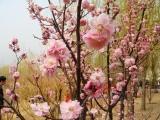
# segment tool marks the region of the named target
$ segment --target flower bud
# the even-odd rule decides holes
[[[18,80],[20,76],[19,72],[17,71],[18,72],[14,72],[13,77],[15,80]]]
[[[64,0],[62,1],[66,4],[69,4],[70,2],[70,0]]]

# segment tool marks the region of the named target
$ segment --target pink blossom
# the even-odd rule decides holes
[[[90,12],[93,11],[95,9],[95,5],[93,4],[89,4],[89,7],[86,9]]]
[[[40,69],[43,75],[49,75],[49,76],[54,74],[57,67],[58,62],[57,61],[54,57],[46,57],[44,60],[43,64],[40,66]]]
[[[136,65],[132,65],[134,66],[129,67],[129,71],[132,72],[136,71],[138,69]]]
[[[160,25],[155,25],[154,30],[156,33],[160,34]]]
[[[52,2],[49,6],[49,7],[51,11],[56,10],[56,7]]]
[[[82,0],[82,8],[84,9],[88,9],[90,6],[89,2],[87,1],[89,0]]]
[[[9,89],[6,89],[6,93],[9,97],[10,96],[14,93]]]
[[[135,59],[133,58],[126,58],[124,64],[125,62],[125,67],[127,68],[135,64]]]
[[[14,45],[18,44],[18,39],[17,38],[13,38],[12,41],[13,46]]]
[[[101,71],[97,71],[93,73],[92,73],[88,82],[85,84],[84,89],[84,90],[86,94],[91,96],[92,97],[100,97],[103,92],[103,88],[105,81],[105,76],[103,72]]]
[[[9,43],[9,48],[14,52],[19,52],[20,50],[18,43],[18,39],[17,38],[13,38],[10,44]]]
[[[146,51],[143,49],[141,49],[138,53],[138,55],[142,56],[145,55]]]
[[[113,98],[113,100],[118,100],[119,99],[119,95],[114,95]]]
[[[16,82],[15,86],[17,87],[15,88],[20,88],[20,83],[18,82]]]
[[[80,19],[80,24],[81,26],[85,26],[87,24],[87,20],[83,18]]]
[[[12,113],[13,112],[11,108],[5,107],[4,106],[1,110],[2,114],[5,113]]]
[[[22,59],[26,59],[27,57],[26,53],[22,53],[20,57]]]
[[[83,93],[81,93],[80,96],[81,99],[84,99],[85,98],[85,94]]]
[[[66,4],[70,3],[70,0],[64,0],[62,1]]]
[[[100,69],[96,71],[91,74],[90,79],[91,80],[98,83],[95,83],[98,85],[99,82],[100,84],[103,83],[104,83],[105,79],[105,75],[102,71],[102,69],[101,71]]]
[[[16,65],[11,65],[9,68],[9,72],[11,75],[15,73],[16,71]]]
[[[84,89],[85,93],[91,97],[93,97],[97,98],[101,96],[103,92],[103,83],[100,87],[99,84],[97,87],[96,83],[95,83],[92,81],[88,81],[85,85]]]
[[[120,48],[118,48],[114,50],[113,57],[114,57],[118,58],[122,56],[122,49]]]
[[[32,109],[35,114],[35,115],[40,116],[44,116],[48,114],[49,112],[50,107],[47,102],[43,102],[45,103],[35,103],[30,105]]]
[[[109,81],[112,82],[114,80],[111,78],[109,78]]]
[[[47,51],[47,53],[48,55],[56,58],[57,60],[64,61],[68,60],[69,56],[70,56],[70,52],[69,51],[64,43],[64,42],[57,40],[58,41],[53,40],[50,45]]]
[[[15,93],[13,93],[10,95],[10,99],[16,101],[18,101],[19,95]]]
[[[91,20],[90,25],[91,28],[83,37],[84,42],[90,47],[92,48],[99,49],[100,49],[106,46],[106,45],[109,41],[110,40],[112,35],[114,31],[113,23],[112,25],[111,23],[108,16],[104,14],[102,14],[97,17],[95,17]]]
[[[140,37],[138,43],[137,41],[136,47],[138,50],[138,55],[140,56],[144,56],[148,51],[149,53],[150,47],[150,43],[148,38],[144,37]]]
[[[119,93],[116,88],[117,87],[111,87],[112,93],[116,94],[120,94]]]
[[[95,29],[99,32],[106,34],[107,38],[111,38],[111,37],[113,34],[115,30],[115,28],[108,15],[107,15],[103,13],[101,14],[100,15],[93,18],[90,22],[90,27],[91,29]]]
[[[126,81],[120,81],[122,82],[117,82],[116,87],[116,88],[118,91],[122,91],[122,90],[126,83],[124,82]]]
[[[17,71],[12,74],[14,75],[12,75],[15,80],[18,80],[20,76],[20,73]]]
[[[77,100],[71,101],[71,100],[67,102],[64,102],[66,101],[61,102],[60,107],[61,114],[61,118],[64,120],[72,120],[70,119],[74,120],[72,119],[77,119],[79,116],[82,110],[82,107],[81,107],[79,102]]]
[[[29,9],[30,14],[34,14],[39,15],[42,9],[42,7],[41,7],[36,4],[31,0],[29,0],[29,6],[28,11]]]
[[[108,38],[107,38],[106,34],[103,34],[98,32],[94,30],[91,30],[87,32],[83,37],[84,42],[91,48],[97,49],[98,50],[104,47],[105,47],[108,42]]]
[[[120,96],[118,95],[114,95],[112,99],[111,104],[113,104],[118,100]]]
[[[43,28],[42,26],[42,33],[43,43],[44,45],[48,43],[48,39],[50,38],[50,33],[51,35],[49,28]]]
[[[116,81],[117,79],[117,81],[121,81],[124,80],[124,74],[122,73],[117,73]]]
[[[120,64],[118,62],[114,62],[110,64],[109,67],[111,70],[116,69]]]

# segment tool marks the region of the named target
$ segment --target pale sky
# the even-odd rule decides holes
[[[0,0],[0,66],[14,63],[15,59],[12,52],[8,47],[8,43],[10,42],[13,37],[17,37],[19,39],[20,47],[22,50],[23,51],[28,52],[30,51],[36,54],[40,53],[41,50],[42,52],[42,45],[40,41],[36,39],[33,38],[33,34],[40,36],[40,28],[37,21],[31,19],[29,15],[29,13],[27,9],[27,0]],[[35,0],[39,3],[42,4],[46,4],[47,2],[47,0]]]

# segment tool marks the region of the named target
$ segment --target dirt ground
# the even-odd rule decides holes
[[[148,98],[146,102],[147,102],[146,105],[146,111],[142,111],[141,108],[141,98],[137,98],[135,102],[135,109],[136,115],[135,113],[136,119],[137,120],[160,120],[160,93],[154,93],[152,97],[152,100],[150,104],[149,105]]]

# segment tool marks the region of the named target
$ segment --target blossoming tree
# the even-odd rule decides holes
[[[42,31],[42,37],[34,36],[35,38],[40,40],[44,46],[46,44],[46,51],[36,63],[39,66],[40,74],[33,75],[33,77],[39,90],[40,96],[35,96],[32,98],[31,107],[35,115],[54,120],[59,119],[69,120],[76,119],[80,119],[84,120],[88,118],[94,120],[97,112],[102,115],[103,119],[107,119],[112,120],[114,116],[112,112],[115,107],[119,105],[118,119],[123,120],[126,113],[128,119],[131,120],[135,119],[134,112],[135,87],[138,80],[138,73],[143,71],[142,63],[158,43],[159,31],[160,26],[156,25],[155,30],[151,29],[148,29],[147,13],[151,7],[155,4],[154,1],[149,0],[144,3],[143,1],[131,0],[126,0],[126,7],[124,10],[119,7],[119,2],[112,0],[101,1],[99,5],[96,5],[95,3],[88,0],[62,0],[59,4],[54,1],[48,0],[48,6],[40,6],[33,1],[29,0],[28,3],[30,16],[38,21]],[[65,86],[64,90],[57,91],[59,96],[57,107],[53,106],[54,103],[49,101],[47,97],[43,93],[38,83],[40,78],[40,77],[46,77],[51,78],[59,75],[61,84]],[[21,120],[25,119],[19,111],[18,107],[13,105],[13,100],[15,100],[18,105],[18,98],[15,89],[17,79],[19,79],[18,65],[21,60],[26,57],[23,53],[22,57],[17,57],[18,59],[17,65],[11,73],[15,81],[13,89],[6,92],[13,99],[8,104]],[[102,60],[103,65],[99,65],[95,66],[92,62],[93,57],[97,52]],[[14,39],[9,46],[16,54],[18,50],[17,44],[17,40]],[[46,11],[51,13],[49,16],[45,15]],[[125,105],[128,105],[127,111],[125,111]],[[55,113],[55,109],[57,109],[56,114],[58,114],[56,117]]]

